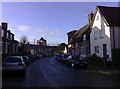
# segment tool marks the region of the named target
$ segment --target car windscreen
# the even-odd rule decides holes
[[[9,58],[10,57],[7,58],[3,61],[8,62],[22,62],[21,58],[14,58],[16,57],[11,58],[13,57]]]

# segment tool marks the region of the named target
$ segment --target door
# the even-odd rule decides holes
[[[107,56],[107,44],[103,44],[103,58],[106,58]]]

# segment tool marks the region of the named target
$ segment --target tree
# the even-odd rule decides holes
[[[25,54],[26,52],[27,54],[26,48],[27,50],[27,44],[29,43],[27,37],[26,36],[22,36],[20,40],[20,49],[19,49],[21,53]]]

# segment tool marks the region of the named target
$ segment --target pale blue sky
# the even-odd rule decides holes
[[[92,11],[94,12],[97,5],[114,6],[118,6],[118,3],[116,2],[110,2],[112,3],[104,2],[64,2],[3,2],[2,5],[2,22],[7,22],[11,31],[15,34],[15,39],[19,39],[18,40],[23,36],[25,35],[28,39],[30,43],[33,43],[34,39],[39,39],[42,37],[44,37],[47,41],[47,43],[53,45],[57,44],[62,43],[62,42],[67,43],[67,32],[72,31],[72,30],[81,28],[83,26],[88,23],[88,19],[87,17],[91,10]]]

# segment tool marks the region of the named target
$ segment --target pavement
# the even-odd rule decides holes
[[[116,78],[120,79],[120,67],[108,66],[101,66],[93,65],[89,65],[88,68],[89,70],[93,70],[99,73],[105,74],[110,76]]]

